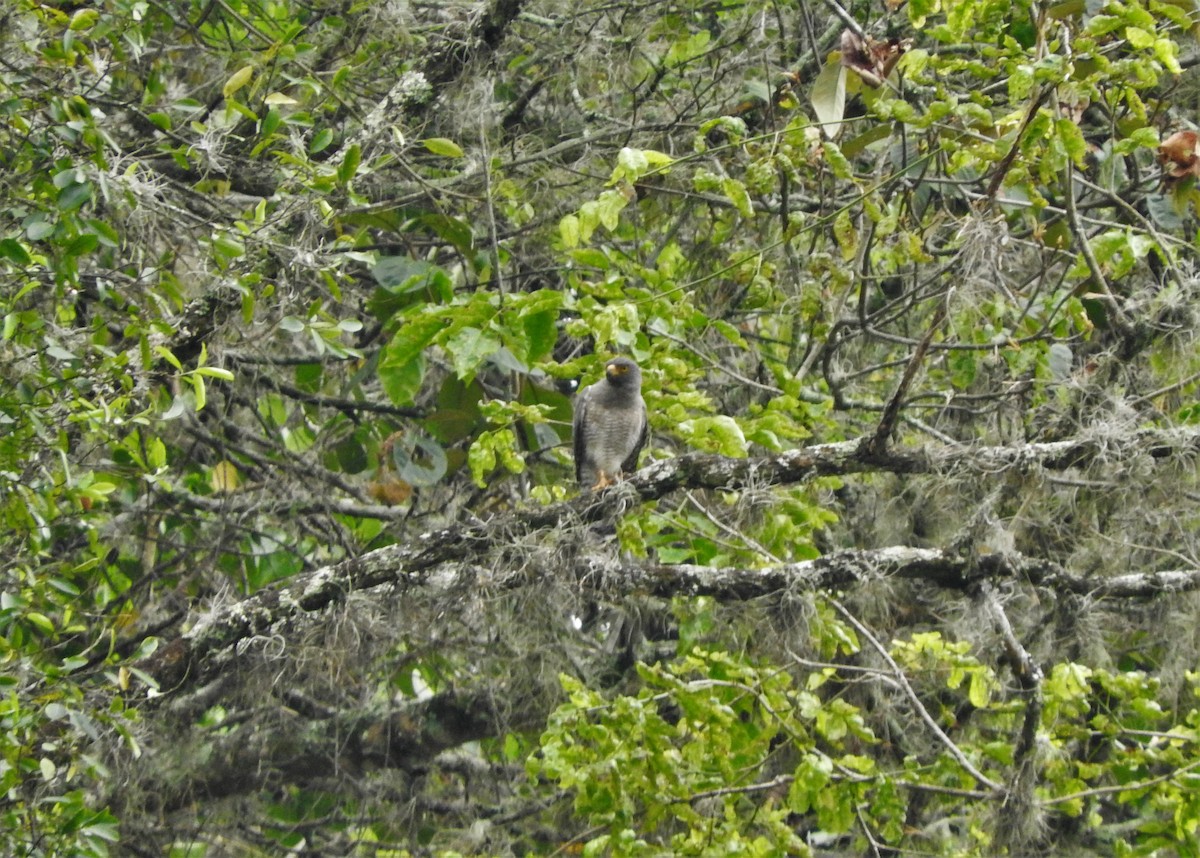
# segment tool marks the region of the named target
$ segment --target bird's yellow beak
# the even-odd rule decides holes
[[[628,367],[620,364],[610,363],[605,367],[606,376],[611,379],[623,375],[627,373]]]

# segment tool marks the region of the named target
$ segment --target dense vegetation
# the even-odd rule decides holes
[[[1200,139],[1193,125],[1200,12],[1191,0],[965,0],[623,3],[241,0],[12,0],[0,13],[0,845],[10,855],[528,854],[1200,855],[1200,638],[1198,261]],[[577,493],[569,457],[570,393],[617,353],[641,364],[653,436],[640,473],[605,493]]]

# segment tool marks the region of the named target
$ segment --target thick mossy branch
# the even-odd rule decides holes
[[[1191,428],[1083,438],[1069,441],[988,448],[934,447],[869,454],[858,441],[814,446],[773,456],[736,459],[714,455],[690,454],[652,464],[613,489],[544,507],[525,509],[484,522],[426,532],[408,544],[393,545],[297,577],[280,589],[266,589],[209,617],[138,665],[157,681],[163,692],[208,681],[226,660],[217,655],[251,637],[270,633],[279,622],[328,607],[352,592],[379,586],[447,588],[456,576],[442,566],[468,565],[528,533],[614,520],[631,504],[655,500],[681,488],[735,491],[801,483],[815,477],[871,472],[906,474],[949,473],[995,474],[1014,468],[1058,471],[1105,462],[1117,470],[1121,462],[1145,455],[1158,459],[1188,457],[1200,450],[1200,430]],[[1010,578],[1095,597],[1149,597],[1165,591],[1191,590],[1200,585],[1200,570],[1188,569],[1094,578],[1075,576],[1055,563],[1011,554],[986,556],[971,563],[953,553],[902,546],[880,550],[839,552],[812,561],[754,569],[654,565],[631,567],[618,564],[596,571],[581,559],[582,581],[597,572],[660,595],[702,593],[726,599],[744,599],[790,588],[839,589],[881,577],[919,578],[941,586],[963,588],[972,576]]]

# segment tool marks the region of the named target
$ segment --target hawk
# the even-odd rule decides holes
[[[636,469],[638,455],[647,440],[648,430],[646,406],[641,395],[641,372],[637,364],[628,358],[618,357],[606,362],[604,379],[580,391],[576,399],[573,422],[573,444],[577,480],[583,486],[598,490],[613,484],[622,474]]]

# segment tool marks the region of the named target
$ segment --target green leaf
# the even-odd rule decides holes
[[[203,410],[207,401],[206,385],[201,375],[193,373],[188,377],[192,385],[195,397],[195,403],[194,407],[196,412]]]
[[[341,163],[338,169],[338,180],[343,185],[347,185],[356,175],[361,159],[361,147],[356,143],[349,146],[344,155]]]
[[[983,708],[988,705],[990,698],[990,691],[984,670],[979,669],[972,672],[969,687],[968,696],[971,703],[977,708]]]
[[[389,398],[397,405],[411,404],[423,381],[425,364],[421,353],[445,328],[444,320],[439,314],[427,313],[418,316],[403,326],[392,338],[384,348],[377,370],[378,376]]]
[[[1139,27],[1130,26],[1126,28],[1125,37],[1132,47],[1140,49],[1148,48],[1154,45],[1155,39],[1154,34]]]
[[[232,382],[235,378],[232,372],[222,368],[206,366],[197,368],[194,372],[200,375],[219,379],[225,381]]]
[[[99,237],[93,233],[84,233],[67,242],[64,248],[64,252],[69,256],[81,256],[93,252],[99,245]]]
[[[446,327],[446,320],[440,312],[434,311],[421,312],[401,327],[384,348],[381,363],[394,366],[404,365],[416,358]]]
[[[53,221],[46,220],[41,217],[35,217],[25,222],[25,233],[27,238],[31,241],[38,241],[51,235],[55,230],[55,225]]]
[[[559,227],[560,236],[565,248],[570,249],[578,247],[581,241],[581,227],[579,218],[575,214],[570,214],[565,216],[560,220]]]
[[[907,7],[908,16],[913,27],[917,29],[924,27],[927,17],[935,13],[940,10],[941,4],[940,0],[909,0]]]
[[[22,244],[14,239],[7,238],[0,241],[0,256],[22,267],[30,265],[33,260]]]
[[[453,141],[447,138],[429,138],[421,141],[424,146],[432,153],[440,156],[452,158],[460,158],[464,156],[463,150]]]
[[[689,445],[704,451],[732,457],[744,457],[747,453],[747,442],[740,426],[732,417],[722,415],[701,417],[684,421],[678,425],[678,431],[686,440]]]
[[[472,444],[468,452],[468,463],[474,483],[480,488],[485,488],[487,484],[485,477],[495,469],[497,461],[494,438],[494,432],[485,432]]]
[[[225,83],[222,89],[223,95],[227,100],[244,87],[252,80],[255,68],[251,65],[245,65],[232,75]]]
[[[88,30],[95,26],[100,16],[99,10],[92,8],[79,8],[71,17],[68,29],[77,32]]]
[[[316,154],[327,148],[331,143],[333,139],[333,131],[329,128],[323,128],[314,135],[310,143],[309,148],[310,154]]]
[[[63,188],[57,197],[56,206],[60,211],[67,212],[76,210],[92,199],[92,184],[86,180],[79,183],[70,184]]]
[[[500,338],[488,331],[469,326],[459,331],[443,344],[450,357],[458,379],[469,381],[473,378],[477,369],[483,361],[497,352],[501,346]]]
[[[822,147],[825,159],[835,176],[841,179],[853,180],[853,168],[839,147],[832,141],[827,141]],[[841,210],[845,212],[846,208]]]
[[[814,112],[825,134],[830,138],[837,136],[840,132],[845,109],[847,68],[836,59],[831,59],[825,64],[813,85],[810,97]]]
[[[1167,71],[1175,75],[1183,74],[1183,69],[1178,59],[1179,45],[1171,38],[1156,38],[1154,44],[1154,52],[1156,57],[1162,64]]]
[[[722,178],[722,189],[740,214],[746,218],[754,217],[754,211],[750,197],[744,184],[738,180],[730,177]]]
[[[182,371],[182,364],[174,354],[166,346],[156,345],[153,350],[178,371]]]
[[[229,260],[237,259],[243,256],[245,252],[245,247],[241,240],[235,236],[227,233],[222,233],[212,240],[212,247],[219,255]]]
[[[45,615],[39,612],[30,611],[23,615],[25,619],[44,633],[48,635],[53,635],[55,630],[53,622]]]
[[[275,107],[271,107],[261,121],[259,132],[262,137],[270,137],[278,128],[282,122],[282,115]],[[268,104],[270,104],[270,97],[268,97]]]
[[[527,315],[522,320],[527,343],[527,360],[531,363],[549,356],[558,341],[557,312],[544,311]]]
[[[596,202],[596,211],[600,222],[609,232],[615,231],[619,223],[620,212],[627,206],[629,199],[625,194],[617,190],[610,190],[602,193]]]
[[[113,248],[119,247],[121,242],[120,236],[117,232],[110,224],[98,219],[93,218],[87,220],[87,224],[90,230],[97,235],[100,243],[108,247]]]
[[[1064,150],[1076,165],[1080,166],[1084,165],[1088,150],[1087,143],[1078,124],[1070,120],[1064,118],[1056,121],[1056,131]]]
[[[167,460],[165,443],[160,438],[156,437],[151,439],[147,446],[147,460],[150,468],[156,471],[164,467]]]
[[[618,153],[617,164],[610,177],[609,184],[614,184],[622,179],[633,182],[642,176],[650,167],[649,161],[645,154],[642,150],[624,146]]]
[[[439,267],[423,260],[417,260],[407,256],[380,257],[372,269],[372,275],[379,284],[390,292],[397,294],[412,292],[425,288],[434,274],[441,271]]]

